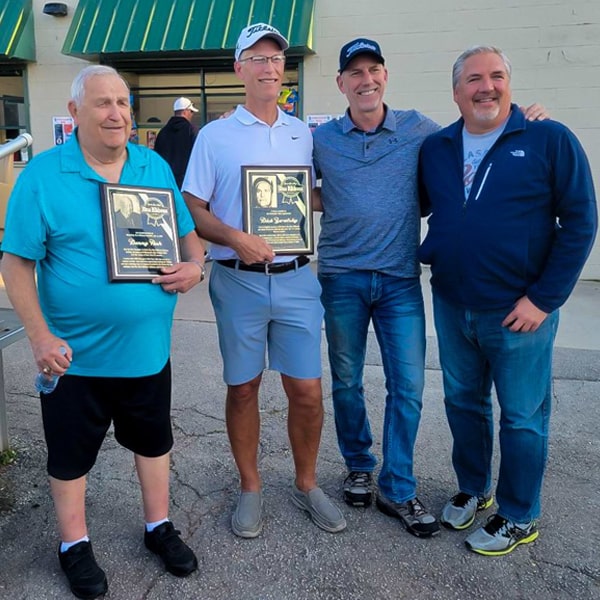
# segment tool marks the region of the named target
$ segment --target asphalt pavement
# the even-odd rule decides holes
[[[214,318],[205,283],[180,298],[173,329],[173,416],[175,443],[172,460],[171,519],[199,557],[200,569],[185,580],[170,576],[144,546],[140,495],[131,455],[117,445],[110,431],[88,482],[87,515],[94,551],[109,580],[108,600],[235,600],[377,600],[554,599],[577,600],[600,599],[600,282],[580,282],[562,313],[555,355],[554,398],[548,467],[543,492],[543,513],[538,540],[498,559],[471,554],[464,546],[465,533],[444,530],[434,539],[417,539],[374,507],[354,509],[342,503],[341,484],[346,472],[335,439],[325,338],[322,345],[325,421],[318,468],[320,485],[341,507],[349,524],[346,531],[333,535],[320,530],[289,499],[294,470],[286,433],[287,404],[277,373],[266,371],[261,392],[262,429],[259,461],[264,484],[265,530],[257,539],[243,540],[232,535],[229,524],[238,489],[237,474],[229,449],[224,418],[224,386]],[[36,600],[72,598],[55,556],[58,539],[45,470],[45,451],[38,399],[33,387],[35,368],[26,338],[3,351],[10,441],[17,456],[12,464],[0,467],[0,600]],[[436,515],[457,488],[450,462],[450,437],[444,414],[436,343],[428,303],[428,352],[423,414],[414,460],[420,498]],[[377,455],[381,454],[381,431],[385,394],[381,361],[374,335],[370,334],[365,372],[365,388]],[[0,306],[10,306],[1,289]],[[476,524],[482,523],[489,511],[477,517]],[[424,273],[425,297],[430,300]]]

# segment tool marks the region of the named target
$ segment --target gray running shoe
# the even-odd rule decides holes
[[[238,501],[237,505],[232,516],[231,523],[232,529],[235,535],[244,538],[252,538],[256,537],[260,534],[263,525],[262,514],[262,496],[261,492],[241,492]]]
[[[333,533],[343,531],[346,527],[346,520],[341,512],[324,493],[319,487],[315,488],[306,493],[302,492],[294,484],[292,488],[291,498],[295,505],[309,513],[312,520],[317,526],[326,531]]]
[[[400,519],[403,523],[408,532],[418,537],[431,537],[439,534],[440,529],[438,522],[433,515],[429,513],[417,498],[401,503],[393,502],[382,495],[378,494],[376,500],[377,508],[382,512],[390,516]]]
[[[498,556],[507,554],[511,552],[519,545],[533,542],[538,536],[537,521],[533,520],[528,524],[517,524],[502,517],[497,514],[490,517],[486,525],[470,534],[465,541],[467,548],[479,554],[490,556]]]
[[[358,471],[350,471],[343,484],[344,499],[347,504],[356,507],[367,507],[371,504],[373,488],[372,475],[370,472]]]
[[[440,521],[446,527],[457,530],[462,530],[468,528],[474,521],[476,513],[490,507],[493,503],[493,496],[487,496],[478,497],[460,492],[449,500],[443,509]]]

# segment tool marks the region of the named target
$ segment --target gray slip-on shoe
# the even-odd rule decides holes
[[[319,487],[315,488],[306,493],[302,492],[294,484],[292,488],[291,498],[295,505],[309,513],[311,518],[316,525],[325,531],[333,533],[343,531],[346,527],[346,521],[342,513],[331,501]]]
[[[231,523],[232,529],[235,535],[244,538],[252,538],[256,537],[260,534],[263,525],[262,514],[262,492],[241,492],[235,509],[232,516]]]

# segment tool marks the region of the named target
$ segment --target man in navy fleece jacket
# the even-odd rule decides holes
[[[453,66],[453,92],[463,118],[425,140],[420,152],[419,179],[424,214],[430,213],[427,235],[418,253],[422,262],[431,265],[434,312],[444,384],[446,412],[454,440],[452,457],[459,489],[442,510],[441,522],[450,528],[462,530],[472,525],[477,511],[493,504],[491,465],[493,442],[492,387],[494,383],[500,407],[500,468],[496,489],[497,511],[486,524],[466,538],[467,548],[484,555],[502,555],[539,537],[540,495],[547,456],[549,419],[551,406],[552,353],[560,306],[567,300],[592,248],[597,228],[597,209],[590,168],[583,149],[573,133],[561,124],[550,120],[529,122],[511,101],[511,67],[508,58],[498,48],[477,46],[464,52]]]

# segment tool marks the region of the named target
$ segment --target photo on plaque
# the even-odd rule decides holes
[[[123,281],[149,281],[160,273],[160,269],[181,261],[174,197],[172,189],[142,187],[113,184],[101,184],[101,202],[106,248],[109,280],[114,282]]]
[[[243,223],[245,232],[259,236],[271,245],[277,255],[293,254],[314,254],[314,241],[311,196],[312,187],[311,166],[291,166],[281,167],[259,166],[242,166]]]

